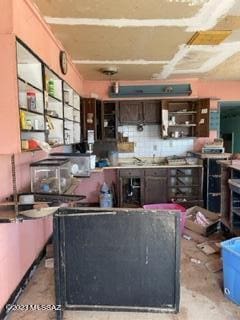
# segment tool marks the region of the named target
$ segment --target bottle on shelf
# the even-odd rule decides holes
[[[27,91],[27,103],[28,109],[32,111],[36,111],[36,96],[35,92],[31,91]]]
[[[47,90],[50,95],[54,96],[55,94],[55,87],[54,80],[53,79],[49,79],[48,82],[48,84],[47,89],[49,90]]]

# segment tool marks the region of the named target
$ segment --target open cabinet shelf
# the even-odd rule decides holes
[[[183,100],[162,100],[162,138],[173,138],[177,139],[181,138],[204,137],[209,137],[209,109],[210,103],[209,99],[205,99],[187,100],[181,99]]]
[[[17,56],[17,70],[18,92],[19,104],[20,126],[21,150],[25,152],[38,150],[38,148],[31,148],[29,142],[33,139],[49,143],[52,146],[58,146],[66,144],[79,143],[81,138],[80,115],[80,95],[66,83],[21,42],[17,40],[16,44]]]

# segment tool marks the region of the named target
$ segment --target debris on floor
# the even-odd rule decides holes
[[[215,253],[219,253],[220,251],[220,247],[219,247],[213,242],[205,242],[203,243],[197,244],[197,248],[198,248],[204,253],[207,255],[210,255]]]
[[[215,259],[206,263],[205,265],[207,269],[211,272],[215,273],[221,271],[223,267],[222,261],[223,260],[219,257]]]
[[[185,225],[185,228],[189,229],[194,232],[204,236],[207,236],[211,234],[216,231],[217,231],[219,224],[220,220],[220,216],[219,215],[208,210],[197,206],[195,206],[188,209],[187,210],[187,217]]]

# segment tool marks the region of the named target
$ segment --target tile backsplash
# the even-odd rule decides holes
[[[163,157],[177,155],[184,155],[188,151],[192,151],[193,149],[194,139],[176,139],[168,140],[160,138],[160,125],[145,125],[143,131],[138,131],[136,125],[127,125],[119,126],[118,129],[119,132],[123,133],[123,136],[127,136],[130,142],[135,142],[135,149],[134,153],[120,153],[119,156],[121,158],[126,158],[135,156],[142,157],[152,157],[154,153],[156,157]]]

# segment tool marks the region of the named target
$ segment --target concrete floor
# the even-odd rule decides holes
[[[227,300],[222,293],[222,273],[211,273],[205,268],[205,263],[214,257],[209,258],[205,254],[201,253],[194,242],[182,239],[181,290],[181,305],[179,314],[162,314],[126,312],[99,312],[85,311],[77,312],[73,311],[64,313],[64,319],[69,320],[148,320],[240,320],[240,308]],[[43,262],[37,270],[29,284],[20,298],[17,304],[54,304],[54,278],[52,269],[46,269]],[[55,319],[55,313],[52,311],[29,311],[25,312],[15,311],[10,314],[8,318],[10,320],[22,319],[27,320],[40,320]],[[201,264],[196,264],[190,261],[191,256],[201,260]]]

